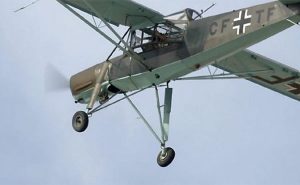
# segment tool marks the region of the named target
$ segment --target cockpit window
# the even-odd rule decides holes
[[[174,26],[174,24],[169,22],[165,22],[165,23],[158,24],[152,27],[146,28],[140,30],[136,30],[132,31],[129,37],[130,41],[129,42],[130,46],[134,49],[134,51],[138,53],[150,51],[154,49],[163,48],[171,45],[175,43],[178,43],[183,41],[183,34],[184,30],[178,27]]]
[[[156,24],[155,26],[138,30],[132,30],[128,38],[128,43],[133,49],[136,53],[140,53],[150,51],[159,48],[163,48],[183,41],[183,34],[186,29],[189,22],[192,21],[197,20],[202,18],[200,13],[192,9],[185,9],[185,10],[175,13],[165,17],[165,22],[160,24]]]

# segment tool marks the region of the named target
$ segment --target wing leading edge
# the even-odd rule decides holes
[[[164,16],[158,12],[144,6],[133,1],[129,0],[60,0],[69,5],[91,15],[98,17],[97,15],[101,15],[106,21],[117,26],[122,25],[131,27],[136,28],[141,28],[154,25],[155,23],[159,23],[163,21]]]
[[[300,72],[290,67],[280,63],[248,50],[244,50],[214,65],[216,67],[229,72],[237,75],[255,83],[287,96],[299,101],[300,101]]]

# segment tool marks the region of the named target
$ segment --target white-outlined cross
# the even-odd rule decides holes
[[[248,9],[244,10],[241,10],[239,13],[239,17],[235,19],[234,20],[233,25],[233,29],[236,29],[237,31],[237,35],[238,35],[246,33],[246,27],[251,26],[251,21],[252,15],[248,15]]]

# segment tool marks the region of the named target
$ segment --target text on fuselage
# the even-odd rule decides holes
[[[237,16],[234,16],[234,18],[225,18],[219,21],[214,22],[210,24],[209,28],[209,32],[211,36],[213,36],[217,34],[222,34],[228,31],[232,31],[239,35],[246,33],[248,28],[254,23],[261,24],[262,24],[263,20],[265,20],[269,22],[275,14],[275,12],[276,8],[274,6],[266,9],[262,9],[251,11],[255,13],[250,14],[248,9],[240,10]]]

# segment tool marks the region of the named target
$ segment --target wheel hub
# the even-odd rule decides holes
[[[82,124],[82,117],[81,116],[77,116],[76,119],[76,124],[78,125]]]
[[[165,160],[168,156],[168,153],[167,152],[163,152],[162,150],[160,157],[161,160]]]

